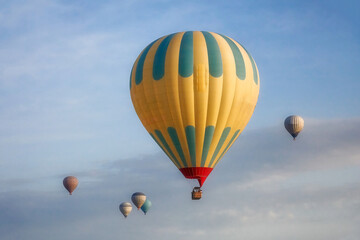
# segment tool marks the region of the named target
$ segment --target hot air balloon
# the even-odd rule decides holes
[[[290,115],[292,116],[287,117],[284,122],[284,125],[287,131],[290,133],[293,138],[294,141],[297,136],[302,130],[304,126],[304,121],[300,116],[294,115]]]
[[[203,31],[189,31],[171,34],[160,38],[149,44],[140,54],[135,62],[131,71],[130,84],[130,92],[132,101],[137,114],[146,129],[154,140],[186,178],[197,179],[201,187],[210,173],[246,126],[252,115],[257,102],[259,91],[259,75],[255,62],[246,49],[234,40],[224,35]]]
[[[152,205],[151,201],[148,199],[146,199],[146,200],[142,206],[141,205],[141,209],[144,213],[146,216],[146,214],[151,207]]]
[[[127,202],[124,202],[120,204],[119,208],[120,212],[124,215],[125,218],[129,215],[132,210],[132,206],[131,203]]]
[[[76,177],[72,176],[68,176],[64,178],[63,183],[64,187],[68,190],[69,194],[72,195],[72,192],[75,190],[78,185],[78,179]]]
[[[142,206],[146,200],[146,195],[144,193],[140,192],[137,192],[133,194],[131,198],[133,203],[134,203],[134,204],[138,209],[139,210]]]

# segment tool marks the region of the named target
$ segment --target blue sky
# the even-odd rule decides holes
[[[187,236],[212,240],[224,236],[228,239],[336,239],[357,240],[360,233],[354,223],[359,222],[360,202],[359,182],[360,178],[359,126],[360,122],[359,68],[360,60],[360,4],[355,1],[287,1],[34,1],[1,1],[0,18],[0,213],[0,239],[58,239],[63,234],[58,228],[67,229],[67,239],[117,239],[120,233],[128,239],[139,239],[147,236],[151,239],[182,239]],[[189,200],[189,193],[194,183],[185,179],[158,148],[143,128],[134,111],[129,94],[129,77],[132,64],[145,46],[156,38],[171,33],[186,30],[203,30],[222,33],[235,39],[246,47],[257,63],[261,83],[259,100],[253,116],[246,129],[205,183],[205,198],[196,203]],[[122,221],[117,205],[133,192],[141,190],[150,195],[154,206],[145,219],[137,212],[132,213],[127,221]],[[299,114],[305,118],[305,130],[294,144],[282,127],[283,119],[290,114]],[[61,186],[62,177],[76,174],[81,182],[76,193],[70,200]]]

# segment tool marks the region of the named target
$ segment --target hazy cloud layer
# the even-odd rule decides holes
[[[186,238],[209,239],[302,239],[336,240],[340,239],[357,240],[360,233],[357,223],[360,219],[360,175],[359,146],[360,142],[359,119],[325,121],[308,121],[295,143],[281,126],[245,132],[212,173],[204,186],[204,198],[199,201],[190,201],[190,190],[197,181],[185,180],[163,153],[106,163],[97,169],[90,171],[76,173],[80,181],[79,187],[71,198],[61,186],[62,176],[55,176],[56,182],[51,189],[3,192],[0,199],[0,233],[1,239],[116,239],[120,238],[133,239],[145,238],[150,239],[182,239]],[[153,207],[145,217],[135,209],[125,221],[119,212],[118,205],[123,201],[130,201],[130,195],[136,191],[144,191],[153,202]],[[32,189],[28,184],[25,188]]]

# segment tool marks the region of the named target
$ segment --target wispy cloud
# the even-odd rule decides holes
[[[253,130],[241,137],[205,183],[203,200],[196,202],[190,200],[190,190],[194,182],[185,179],[162,153],[102,164],[98,169],[76,173],[80,180],[80,184],[73,196],[68,197],[66,192],[61,186],[61,176],[57,176],[58,181],[56,190],[29,192],[14,192],[3,193],[0,202],[1,209],[7,209],[6,214],[2,216],[2,235],[7,239],[15,235],[13,226],[22,223],[30,229],[17,230],[17,236],[31,235],[43,240],[47,235],[43,228],[62,236],[95,239],[105,235],[110,239],[115,239],[118,234],[131,239],[147,236],[158,239],[181,239],[186,236],[196,237],[200,239],[217,239],[224,235],[229,239],[247,238],[262,239],[268,235],[277,239],[284,239],[288,238],[303,239],[315,236],[319,239],[338,239],[342,235],[347,239],[355,240],[359,231],[355,223],[359,219],[358,212],[360,206],[359,161],[350,157],[359,155],[359,150],[355,146],[359,145],[358,119],[329,121],[310,121],[304,130],[294,143],[283,129],[274,128]],[[122,219],[116,207],[121,201],[128,201],[133,191],[144,191],[155,204],[147,216],[143,216],[135,210],[126,221]],[[331,157],[334,151],[343,158]],[[140,223],[142,232],[136,231]],[[260,146],[263,150],[260,154],[258,150]],[[7,218],[12,213],[11,220]],[[96,225],[96,231],[91,227]]]

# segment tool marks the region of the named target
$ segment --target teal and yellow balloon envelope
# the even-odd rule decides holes
[[[130,92],[134,107],[142,123],[151,136],[186,178],[198,179],[201,187],[212,170],[238,137],[247,124],[251,117],[257,102],[259,91],[259,75],[255,62],[248,52],[238,43],[229,37],[216,33],[201,31],[189,31],[171,34],[157,39],[146,47],[138,57],[133,66],[130,79]]]

